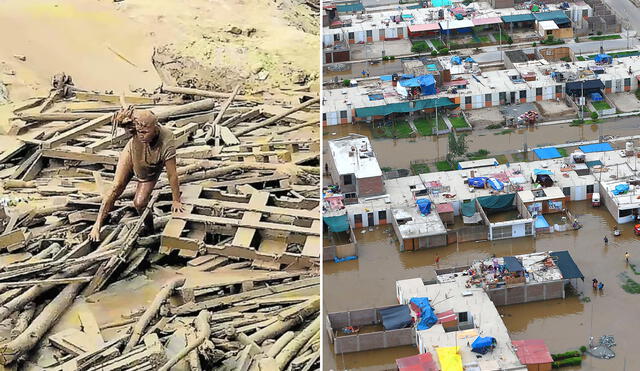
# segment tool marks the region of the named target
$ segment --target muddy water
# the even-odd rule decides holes
[[[573,202],[568,206],[584,226],[581,230],[540,236],[536,239],[525,238],[491,242],[474,242],[415,252],[399,253],[390,228],[383,226],[363,234],[356,232],[359,244],[359,259],[355,261],[324,264],[323,303],[326,312],[348,310],[396,303],[395,280],[419,277],[429,279],[434,277],[435,257],[440,256],[440,267],[463,265],[475,259],[491,257],[492,253],[500,256],[550,250],[569,250],[585,277],[585,282],[578,280],[578,291],[589,297],[591,302],[583,302],[576,295],[566,299],[499,307],[500,311],[513,339],[544,339],[552,353],[569,351],[587,343],[590,335],[597,337],[604,334],[614,335],[618,344],[614,349],[618,355],[613,360],[600,360],[588,357],[580,370],[623,370],[626,361],[627,370],[638,369],[640,357],[635,340],[640,329],[636,310],[640,302],[640,295],[626,293],[622,288],[618,275],[626,271],[635,281],[640,282],[640,275],[635,275],[625,263],[624,254],[629,250],[631,263],[640,263],[639,238],[633,235],[633,225],[622,225],[622,236],[612,237],[613,220],[604,208],[594,209],[586,202]],[[395,359],[416,353],[415,349],[408,347],[379,351],[334,355],[331,346],[326,343],[323,349],[324,369],[355,369],[380,370],[393,368]],[[605,283],[602,294],[592,292],[590,281],[595,277]],[[605,234],[609,236],[609,244],[606,248],[602,241]]]
[[[495,155],[524,148],[525,139],[529,148],[539,146],[564,143],[569,141],[592,140],[597,139],[601,135],[623,136],[638,135],[640,127],[640,121],[635,117],[631,117],[596,125],[589,125],[578,127],[572,127],[568,125],[559,125],[545,126],[529,129],[519,129],[510,134],[500,135],[495,135],[495,130],[474,131],[467,139],[470,152],[486,149]],[[415,139],[372,139],[372,144],[375,152],[379,154],[378,160],[381,167],[408,168],[410,160],[432,160],[438,158],[444,158],[447,152],[447,135],[438,137],[419,137]],[[371,130],[367,124],[358,124],[354,125],[339,125],[324,128],[324,140],[337,138],[352,133],[359,133],[373,138]]]

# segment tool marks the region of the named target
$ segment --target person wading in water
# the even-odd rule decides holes
[[[132,178],[134,174],[138,181],[133,203],[140,216],[147,206],[156,183],[163,169],[166,168],[168,178],[171,188],[173,201],[171,210],[175,213],[184,211],[180,198],[179,181],[176,166],[176,152],[174,136],[170,130],[159,125],[157,118],[150,110],[138,110],[131,107],[118,111],[113,118],[113,124],[128,130],[133,136],[128,142],[118,160],[112,188],[102,202],[98,216],[89,236],[91,241],[99,241],[101,228],[109,212],[113,209],[115,202],[121,195]],[[144,233],[152,233],[154,229],[153,224],[153,217],[150,212],[144,221]]]

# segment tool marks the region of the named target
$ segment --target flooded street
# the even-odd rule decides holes
[[[488,257],[530,253],[535,251],[568,250],[585,277],[585,282],[578,280],[578,292],[589,298],[585,300],[576,295],[563,299],[508,306],[498,308],[513,339],[544,339],[552,354],[576,349],[588,343],[589,336],[614,335],[617,343],[615,359],[601,360],[587,356],[580,370],[625,370],[635,369],[640,362],[640,353],[636,351],[636,337],[639,329],[636,312],[628,308],[637,308],[640,303],[640,296],[624,292],[619,274],[626,272],[635,282],[640,282],[640,275],[636,275],[623,259],[626,251],[630,253],[630,263],[640,264],[640,245],[631,224],[622,225],[622,236],[612,237],[613,220],[605,208],[592,208],[588,202],[573,202],[568,204],[569,209],[585,227],[577,231],[540,235],[537,239],[527,238],[466,243],[422,251],[399,253],[390,226],[379,226],[362,234],[360,230],[356,231],[359,247],[359,260],[324,264],[323,303],[325,312],[340,311],[395,304],[395,281],[403,279],[419,277],[428,280],[434,278],[435,258],[439,255],[441,268],[466,264],[474,260]],[[332,347],[325,342],[323,358],[325,369],[352,369],[381,370],[395,368],[395,359],[418,353],[415,348],[407,347],[334,356]],[[594,277],[605,284],[604,292],[600,293],[593,292],[590,281]],[[610,239],[607,247],[602,242],[605,234]],[[394,155],[400,164],[401,155]]]
[[[525,141],[529,148],[548,145],[565,143],[569,141],[596,140],[600,135],[623,136],[637,135],[640,128],[640,120],[636,117],[623,118],[597,125],[587,125],[576,127],[572,127],[567,124],[560,125],[542,126],[530,129],[517,129],[512,134],[496,135],[499,130],[479,130],[475,131],[467,137],[470,152],[486,149],[490,151],[491,155],[496,155],[522,149]],[[369,136],[374,150],[378,155],[378,160],[381,167],[408,168],[411,160],[431,160],[444,158],[447,152],[448,136],[419,137],[414,139],[374,139],[368,124],[330,126],[324,128],[324,140],[335,139],[353,133]]]

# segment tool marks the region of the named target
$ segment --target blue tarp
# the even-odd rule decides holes
[[[465,60],[465,62],[470,63],[475,63],[475,60],[473,58],[469,57],[468,56]]]
[[[416,77],[412,79],[408,79],[403,81],[400,81],[400,85],[404,87],[420,87],[422,95],[436,95],[436,83],[433,75],[427,74],[428,75],[423,75]]]
[[[579,269],[570,255],[568,251],[557,251],[549,253],[558,259],[554,259],[563,276],[563,278],[567,279],[580,278],[584,281],[584,276]]]
[[[544,148],[534,149],[534,152],[540,160],[552,159],[557,158],[561,158],[562,156],[559,152],[555,147],[547,147],[549,148]]]
[[[432,7],[438,7],[451,6],[452,4],[451,0],[432,0],[431,3]]]
[[[430,200],[426,199],[420,199],[416,200],[416,204],[417,204],[421,214],[426,215],[430,214],[431,210],[431,206],[432,204]]]
[[[580,150],[585,153],[611,151],[615,149],[608,143],[595,143],[597,144],[592,144],[580,146],[579,147]]]
[[[520,22],[531,21],[535,21],[535,18],[533,14],[529,13],[527,14],[520,14],[504,16],[501,17],[504,23],[511,23]]]
[[[482,354],[486,354],[496,342],[496,339],[493,337],[483,337],[479,336],[473,341],[472,346],[472,351],[478,353]]]
[[[420,311],[420,317],[419,321],[417,325],[417,330],[426,330],[433,326],[433,325],[437,323],[438,319],[433,310],[431,306],[428,298],[424,297],[425,298],[411,298],[410,303],[418,307]]]
[[[601,101],[603,100],[603,96],[599,93],[591,93],[591,100],[594,101]]]
[[[392,81],[392,75],[383,75],[379,76],[379,79],[382,81]]]
[[[336,233],[343,232],[349,230],[349,225],[348,218],[347,214],[344,215],[328,217],[323,217],[323,220],[327,225],[330,231]]]
[[[451,63],[455,65],[459,65],[462,64],[462,58],[459,56],[455,56],[451,57]]]
[[[360,3],[355,3],[357,4],[337,5],[336,8],[338,12],[347,12],[362,11],[364,10],[364,6]]]
[[[546,229],[550,227],[549,223],[546,220],[543,215],[539,215],[536,217],[535,224],[535,228],[538,229]]]
[[[468,184],[473,187],[478,188],[484,188],[487,178],[485,177],[475,177],[473,178],[469,178],[468,180]]]
[[[413,324],[413,320],[411,315],[411,311],[408,305],[398,305],[392,307],[378,310],[382,318],[382,323],[385,331],[399,329],[408,327]]]
[[[359,258],[356,256],[347,256],[342,258],[338,258],[337,256],[335,257],[334,258],[334,262],[337,263],[343,262],[345,261],[356,260]]]
[[[615,195],[623,194],[629,191],[629,188],[630,190],[629,184],[624,183],[626,184],[620,184],[616,186],[612,192]]]
[[[597,54],[594,58],[595,62],[598,63],[612,63],[613,59],[612,56],[611,56],[607,54]]]
[[[543,169],[533,169],[534,175],[553,175],[553,172],[549,170]]]
[[[488,184],[495,190],[496,190],[500,191],[504,189],[504,184],[499,180],[495,178],[489,178],[488,180]]]
[[[508,256],[504,257],[504,264],[506,269],[510,272],[523,272],[524,268],[520,261],[516,258],[512,256]]]

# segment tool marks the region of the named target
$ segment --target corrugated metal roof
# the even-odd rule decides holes
[[[521,363],[526,365],[531,364],[541,364],[552,363],[553,360],[547,347],[544,341],[539,339],[530,339],[526,340],[514,340],[512,343],[516,349],[516,353]]]
[[[532,15],[534,14],[515,14],[517,15],[512,15],[502,16],[501,19],[506,23],[522,22],[527,21],[534,21],[536,18]]]
[[[572,258],[568,251],[556,251],[549,254],[555,258],[556,264],[560,270],[564,279],[580,278],[584,281],[584,276],[579,269]]]
[[[410,101],[377,106],[373,107],[356,108],[356,116],[362,118],[376,116],[385,116],[394,113],[405,113],[417,111],[424,109],[439,107],[455,106],[456,104],[448,98],[442,97],[441,98],[418,100],[414,101],[414,107],[410,107]]]
[[[473,24],[476,26],[482,25],[499,24],[503,23],[502,19],[499,17],[490,17],[486,18],[476,18],[472,19]]]
[[[418,32],[440,30],[440,27],[438,23],[431,23],[427,24],[411,25],[407,28],[409,32]]]
[[[538,21],[559,21],[563,23],[570,20],[569,19],[566,14],[562,11],[561,10],[557,10],[555,11],[544,12],[538,13],[533,13],[534,18]]]

